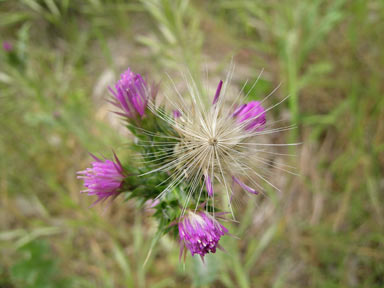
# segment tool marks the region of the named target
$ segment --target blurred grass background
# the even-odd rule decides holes
[[[146,1],[68,0],[1,0],[0,5],[0,40],[11,42],[13,51],[0,51],[0,287],[286,287],[384,287],[384,257],[383,180],[384,154],[384,2],[380,0],[308,0],[268,1],[254,0],[220,1],[150,0]],[[273,95],[278,99],[291,95],[274,113],[277,118],[288,117],[299,126],[293,133],[278,135],[274,142],[303,141],[296,151],[297,157],[287,161],[297,167],[301,176],[295,177],[274,171],[272,182],[282,187],[282,193],[273,191],[266,197],[258,196],[241,210],[241,224],[231,225],[231,232],[242,239],[222,238],[227,253],[218,252],[203,266],[200,260],[189,257],[185,265],[179,263],[177,243],[166,237],[157,245],[147,265],[142,266],[157,227],[132,203],[114,203],[104,211],[102,207],[88,208],[94,199],[78,194],[82,183],[76,179],[75,172],[89,166],[87,151],[110,154],[113,147],[122,155],[127,136],[105,101],[107,88],[127,66],[156,80],[164,79],[164,70],[172,75],[184,64],[196,75],[201,72],[201,63],[207,66],[212,80],[221,76],[233,55],[236,66],[233,84],[239,87],[248,79],[255,80],[263,66],[265,71],[251,96],[262,98],[281,82],[281,88]]]

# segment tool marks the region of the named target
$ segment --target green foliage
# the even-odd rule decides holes
[[[61,274],[58,265],[58,259],[53,257],[49,244],[45,241],[33,241],[20,248],[21,259],[15,262],[11,268],[11,278],[18,287],[38,288],[63,287],[70,287],[70,280],[59,276]]]
[[[243,92],[247,96],[247,100],[251,101],[252,100],[256,100],[261,101],[262,99],[262,95],[267,95],[269,90],[270,92],[271,90],[272,84],[270,81],[263,79],[255,79],[255,80],[244,83],[243,86],[244,87]]]
[[[282,79],[287,82],[284,86],[289,97],[289,107],[293,123],[299,124],[301,121],[299,107],[299,96],[301,89],[307,86],[315,84],[319,76],[325,75],[332,70],[332,66],[329,62],[321,61],[309,65],[305,65],[308,57],[312,51],[318,47],[321,42],[343,17],[343,13],[341,9],[345,1],[344,0],[334,1],[330,5],[327,0],[305,1],[267,1],[257,1],[242,0],[232,3],[225,1],[222,2],[223,8],[229,10],[238,8],[241,12],[236,15],[246,31],[253,31],[261,34],[261,40],[254,43],[255,49],[266,50],[270,53],[274,53],[279,59]],[[267,35],[262,34],[265,31],[269,31]],[[292,135],[292,140],[298,136]],[[291,131],[296,134],[296,129]],[[253,26],[257,22],[257,26]]]
[[[139,35],[137,38],[139,42],[147,46],[151,49],[154,60],[159,62],[160,65],[170,68],[179,69],[181,65],[185,65],[195,77],[200,71],[200,53],[203,36],[200,30],[200,21],[198,12],[190,5],[188,0],[178,0],[174,1],[166,0],[151,0],[147,1],[143,0],[142,2],[145,9],[150,13],[154,20],[158,29],[156,35],[147,36]]]

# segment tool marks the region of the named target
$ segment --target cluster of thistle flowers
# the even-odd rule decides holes
[[[260,102],[237,103],[239,96],[229,106],[225,98],[228,82],[228,76],[225,82],[220,81],[209,105],[205,104],[211,95],[202,95],[194,81],[187,83],[188,95],[182,95],[175,87],[176,100],[167,101],[168,106],[156,104],[157,86],[148,84],[140,74],[136,74],[128,68],[110,91],[112,98],[111,103],[118,109],[117,114],[121,116],[134,136],[130,146],[140,157],[121,161],[115,153],[113,159],[102,159],[93,155],[92,167],[79,172],[78,177],[84,179],[85,194],[97,196],[96,203],[115,198],[119,195],[124,195],[124,199],[134,199],[156,211],[152,214],[158,221],[160,234],[169,233],[178,238],[180,245],[180,256],[189,250],[192,255],[199,254],[203,260],[206,253],[215,253],[217,248],[221,248],[219,242],[221,237],[229,233],[227,228],[218,221],[223,221],[227,213],[233,213],[231,203],[235,184],[249,194],[257,194],[264,189],[253,179],[258,178],[267,181],[263,176],[252,169],[250,163],[258,160],[257,155],[258,150],[253,139],[263,133],[266,122],[266,113],[269,109],[264,109]],[[229,204],[225,210],[214,206],[216,193],[223,193]],[[244,179],[251,183],[254,187],[244,184]]]

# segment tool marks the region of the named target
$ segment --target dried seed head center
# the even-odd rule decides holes
[[[208,144],[212,146],[216,146],[218,144],[218,140],[217,139],[213,137],[214,138],[209,138],[208,140]]]

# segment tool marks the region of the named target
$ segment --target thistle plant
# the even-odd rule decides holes
[[[264,100],[245,102],[241,91],[237,95],[229,92],[229,84],[233,70],[232,65],[225,81],[219,82],[214,95],[201,91],[191,77],[186,83],[187,93],[180,93],[172,79],[175,97],[159,103],[157,100],[158,86],[149,84],[141,75],[135,73],[129,69],[125,71],[115,85],[109,89],[112,97],[110,101],[117,109],[116,113],[121,116],[134,137],[129,146],[138,155],[140,162],[131,159],[121,160],[115,155],[113,160],[101,159],[93,155],[92,167],[79,172],[78,177],[84,180],[85,192],[98,197],[95,203],[113,199],[122,194],[125,200],[134,199],[143,205],[148,205],[155,211],[152,215],[158,222],[158,236],[168,233],[177,239],[180,244],[180,256],[188,250],[193,255],[198,254],[203,260],[206,253],[215,253],[217,248],[221,248],[219,240],[230,232],[220,222],[236,218],[232,203],[235,191],[241,190],[253,197],[260,193],[265,193],[265,184],[277,188],[268,180],[264,168],[270,164],[264,155],[275,154],[266,148],[280,144],[266,143],[259,140],[264,135],[284,131],[293,127],[270,128],[274,123],[267,123],[267,113],[279,103],[265,109]]]

